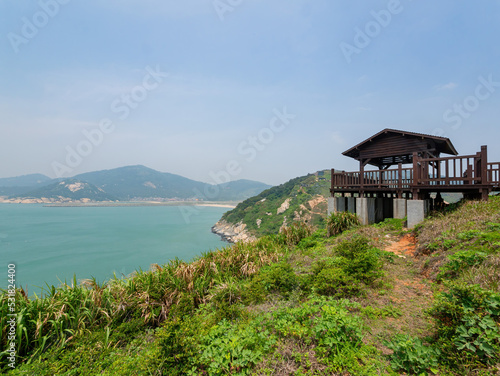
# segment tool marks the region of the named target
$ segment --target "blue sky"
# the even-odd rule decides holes
[[[340,153],[386,127],[448,136],[462,155],[476,153],[484,143],[489,145],[489,160],[500,161],[500,149],[494,147],[500,138],[500,1],[420,0],[359,1],[310,0],[105,0],[3,0],[0,5],[0,178],[38,172],[54,177],[137,164],[207,182],[245,178],[277,185],[297,176],[325,168],[357,169],[356,163]]]

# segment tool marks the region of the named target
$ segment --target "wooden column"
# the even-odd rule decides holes
[[[420,182],[420,177],[421,173],[420,170],[418,153],[414,152],[412,157],[413,161],[413,173],[412,190],[411,188],[412,194],[412,198],[413,200],[417,200],[419,199],[418,186]]]
[[[360,187],[359,191],[360,197],[363,197],[364,195],[364,165],[363,160],[360,160]]]
[[[399,163],[398,166],[398,189],[397,196],[400,200],[402,197],[403,180],[402,171],[402,163]]]

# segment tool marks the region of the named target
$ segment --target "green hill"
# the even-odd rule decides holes
[[[129,166],[113,169],[86,173],[75,176],[77,179],[89,182],[102,189],[121,200],[130,200],[136,198],[177,198],[184,199],[194,197],[193,189],[203,190],[204,184],[181,176],[168,173],[164,173],[139,165],[137,166]]]
[[[8,178],[0,178],[0,196],[8,196],[20,194],[23,194],[30,191],[35,189],[35,188],[50,184],[51,180],[50,178],[44,175],[40,174],[30,174],[21,176]]]
[[[116,197],[120,200],[130,200],[140,198],[173,198],[184,199],[197,198],[212,201],[240,201],[259,193],[270,186],[262,183],[246,180],[240,180],[219,186],[218,194],[214,197],[204,194],[207,184],[170,173],[164,173],[139,165],[81,174],[76,176],[77,179],[89,182],[104,190],[108,193]]]
[[[270,188],[242,202],[234,209],[224,214],[221,220],[233,225],[244,223],[250,235],[259,236],[278,233],[283,224],[289,224],[295,221],[303,221],[315,225],[322,225],[326,216],[331,178],[329,171],[320,171],[319,173],[311,174],[293,179],[281,185]]]
[[[41,185],[50,182],[50,178],[42,174],[30,174],[16,177],[6,178],[0,178],[0,187],[32,187]]]

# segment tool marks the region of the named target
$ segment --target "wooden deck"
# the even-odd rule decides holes
[[[412,154],[413,167],[405,167],[400,163],[397,168],[368,171],[346,172],[336,172],[332,170],[331,190],[332,196],[336,193],[345,194],[357,194],[361,196],[380,195],[401,197],[405,196],[420,199],[426,198],[430,192],[460,192],[471,197],[486,199],[491,191],[500,191],[500,162],[487,163],[487,147],[482,147],[480,152],[474,155],[458,156],[435,158],[422,158],[416,153]]]

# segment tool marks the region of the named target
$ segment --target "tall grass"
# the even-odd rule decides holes
[[[59,287],[47,286],[42,296],[29,299],[21,288],[16,291],[17,332],[16,337],[18,356],[21,361],[31,361],[49,348],[54,347],[61,348],[96,329],[103,328],[112,329],[135,318],[142,318],[145,324],[155,328],[165,320],[191,314],[202,304],[213,298],[214,287],[235,283],[234,281],[248,278],[259,271],[261,267],[277,262],[288,252],[288,244],[297,243],[312,231],[307,227],[295,226],[278,236],[268,236],[250,243],[238,243],[222,249],[205,253],[190,263],[175,259],[162,266],[154,264],[149,272],[140,270],[126,280],[115,277],[106,283],[100,284],[93,279],[85,281],[78,285],[75,277],[72,286],[65,284]],[[7,330],[8,296],[6,290],[0,294],[1,334],[1,345],[5,350],[7,343]],[[6,366],[5,355],[0,362],[0,370]]]
[[[338,212],[336,213],[332,213],[327,219],[327,236],[334,236],[339,234],[353,227],[360,225],[360,222],[356,214],[348,212]]]

